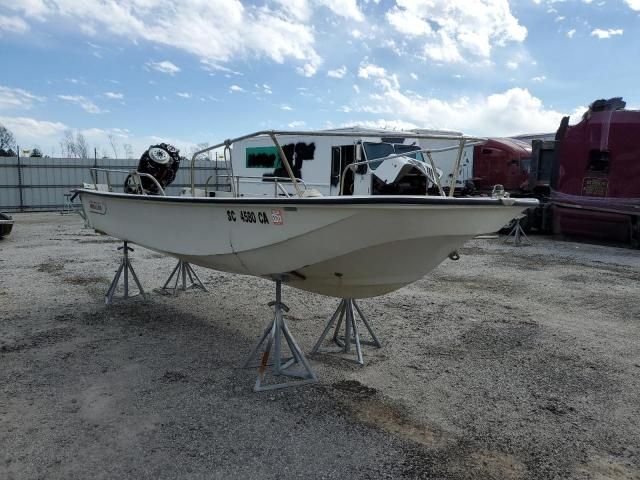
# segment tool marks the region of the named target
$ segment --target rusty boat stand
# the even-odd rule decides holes
[[[281,301],[282,277],[276,277],[276,299],[268,305],[274,309],[274,317],[264,331],[262,335],[244,364],[244,368],[258,368],[258,374],[254,388],[254,391],[258,392],[308,384],[317,382],[317,377],[309,362],[291,334],[284,318],[284,313],[290,309]],[[279,383],[268,383],[268,376],[278,377],[282,376],[297,380],[290,381],[286,380]],[[283,347],[288,347],[291,356],[284,356]],[[272,361],[268,361],[271,355]]]
[[[123,253],[120,265],[115,275],[105,296],[105,304],[110,305],[113,301],[114,296],[121,276],[124,272],[123,280],[124,292],[123,299],[127,299],[134,296],[141,295],[146,300],[146,294],[137,276],[129,258],[129,252],[133,252],[135,250],[128,246],[128,242],[124,241],[122,246],[117,248],[117,250],[122,250]],[[139,291],[136,295],[129,295],[129,274],[130,272]]]

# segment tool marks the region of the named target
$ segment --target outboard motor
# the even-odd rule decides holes
[[[181,160],[178,149],[171,145],[163,143],[156,145],[152,145],[145,151],[141,157],[137,168],[137,172],[147,174],[153,176],[163,189],[172,183],[175,179],[178,168]],[[161,193],[153,180],[145,176],[140,176],[139,178],[145,193],[152,195],[157,195]],[[125,180],[124,189],[125,193],[144,193],[139,191],[139,187],[130,174]]]

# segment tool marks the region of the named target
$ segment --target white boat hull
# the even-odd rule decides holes
[[[92,228],[107,234],[207,268],[236,273],[267,277],[286,275],[287,284],[300,289],[342,298],[362,298],[384,294],[402,287],[419,279],[447,258],[448,254],[476,235],[496,231],[523,210],[537,204],[536,200],[453,199],[437,197],[338,197],[269,199],[156,197],[78,190]]]

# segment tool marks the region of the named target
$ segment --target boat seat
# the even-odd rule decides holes
[[[321,192],[316,189],[311,188],[302,191],[302,197],[305,198],[318,197],[322,197],[323,195]]]

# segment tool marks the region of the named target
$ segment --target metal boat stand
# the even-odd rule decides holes
[[[117,288],[120,277],[124,271],[124,300],[139,294],[146,300],[146,295],[142,287],[129,258],[128,253],[134,251],[134,249],[128,246],[128,242],[124,241],[122,246],[117,248],[117,250],[123,250],[123,256],[120,265],[105,296],[105,303],[108,305],[113,302],[113,298]],[[138,288],[139,293],[134,295],[129,295],[129,272],[130,272]]]
[[[289,309],[281,300],[282,278],[276,278],[276,300],[268,304],[274,308],[274,316],[244,364],[244,368],[253,368],[258,367],[258,374],[254,388],[256,392],[268,390],[272,390],[317,382],[317,377],[311,366],[291,334],[284,319],[284,315]],[[272,384],[265,384],[267,370],[271,370],[273,375],[291,377],[299,380]],[[283,356],[283,337],[291,354],[290,358]],[[258,365],[253,363],[260,352],[262,351]],[[273,362],[268,361],[273,346]]]
[[[311,354],[320,353],[350,353],[351,345],[354,342],[356,351],[356,362],[362,366],[364,363],[361,345],[364,344],[381,348],[382,346],[374,331],[354,299],[347,298],[341,300],[336,310],[327,323],[324,330],[312,350]],[[372,339],[371,341],[364,341],[360,339],[360,335],[358,329],[358,322],[354,313],[354,307]],[[333,336],[331,340],[337,347],[330,348],[322,347],[322,344],[337,318],[338,321],[335,325]],[[344,337],[339,337],[340,330],[344,320]]]
[[[512,237],[514,246],[528,245],[532,245],[532,243],[527,236],[524,231],[520,223],[522,217],[519,217],[512,228],[503,241],[503,243],[507,243]]]
[[[198,288],[207,293],[208,291],[199,278],[193,268],[187,261],[179,260],[176,266],[160,291],[172,295],[177,295],[178,290],[186,291],[191,288]],[[175,280],[172,287],[169,286],[174,278],[175,275]],[[190,283],[187,287],[187,276]],[[181,279],[181,287],[179,285]]]

